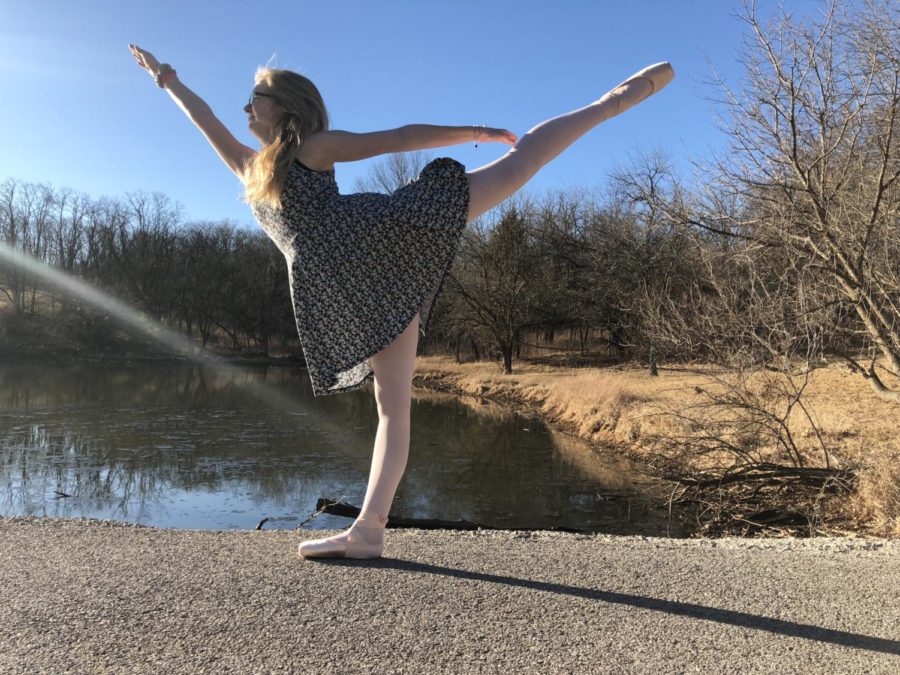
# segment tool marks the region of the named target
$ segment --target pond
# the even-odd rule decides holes
[[[48,364],[0,362],[0,514],[103,518],[157,526],[198,529],[251,529],[267,517],[266,528],[295,528],[315,512],[318,498],[339,499],[358,507],[364,494],[378,418],[371,385],[357,392],[314,398],[305,369],[287,366],[241,367],[224,371],[192,364],[143,362]],[[663,509],[653,508],[641,486],[647,481],[623,461],[607,460],[583,441],[550,430],[540,421],[470,399],[413,390],[411,456],[391,511],[392,517],[470,521],[492,527],[536,529],[563,527],[595,532],[677,534]],[[349,519],[320,513],[304,529],[346,528]]]

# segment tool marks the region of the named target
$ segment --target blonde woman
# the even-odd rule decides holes
[[[180,81],[174,70],[137,45],[129,45],[132,55],[201,131],[226,165],[242,182],[255,219],[286,257],[297,326],[315,396],[358,390],[372,375],[379,419],[368,485],[360,515],[349,529],[333,537],[300,543],[299,554],[304,557],[380,558],[391,503],[407,463],[410,437],[411,389],[419,334],[427,328],[430,312],[455,255],[464,225],[518,191],[536,172],[592,127],[630,108],[667,85],[675,75],[668,62],[647,67],[589,105],[539,124],[519,139],[509,130],[478,126],[439,126],[416,124],[367,134],[330,130],[325,104],[314,83],[293,71],[259,68],[246,106],[249,130],[261,144],[258,152],[240,143],[215,116],[208,105]],[[380,155],[473,142],[502,142],[513,147],[498,160],[469,172],[455,160],[441,157],[426,165],[418,179],[388,195],[370,193],[339,195],[333,172],[334,163],[356,161]]]

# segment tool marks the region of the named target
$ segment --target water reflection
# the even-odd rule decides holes
[[[270,518],[267,527],[294,527],[314,510],[318,497],[340,498],[359,506],[364,493],[378,416],[371,390],[315,399],[304,371],[289,367],[246,367],[234,373],[209,372],[196,365],[132,363],[128,364],[0,365],[0,515],[38,515],[109,518],[162,526],[212,529],[251,528],[264,517]],[[415,392],[410,461],[392,512],[405,518],[463,519],[501,527],[542,528],[560,526],[611,532],[665,533],[668,519],[652,509],[636,489],[634,471],[625,465],[599,462],[594,450],[576,440],[549,431],[538,421],[491,407],[477,408],[448,396]],[[283,406],[264,405],[242,385],[262,382],[282,393]],[[348,524],[344,518],[321,515],[306,527],[335,528]]]

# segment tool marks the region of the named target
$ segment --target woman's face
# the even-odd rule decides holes
[[[251,132],[260,142],[266,144],[271,142],[274,136],[274,127],[282,113],[281,108],[277,105],[269,92],[269,88],[263,83],[259,83],[253,88],[249,102],[245,105],[244,110],[248,115],[248,125]]]

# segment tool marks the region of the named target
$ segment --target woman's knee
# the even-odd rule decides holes
[[[373,360],[375,397],[380,417],[402,418],[409,416],[411,407],[411,395],[415,356],[413,351],[411,364],[401,353],[397,352],[391,354],[379,354],[378,358]]]
[[[408,421],[411,413],[411,382],[393,380],[385,381],[379,381],[377,374],[375,380],[375,396],[379,417],[400,421]]]

